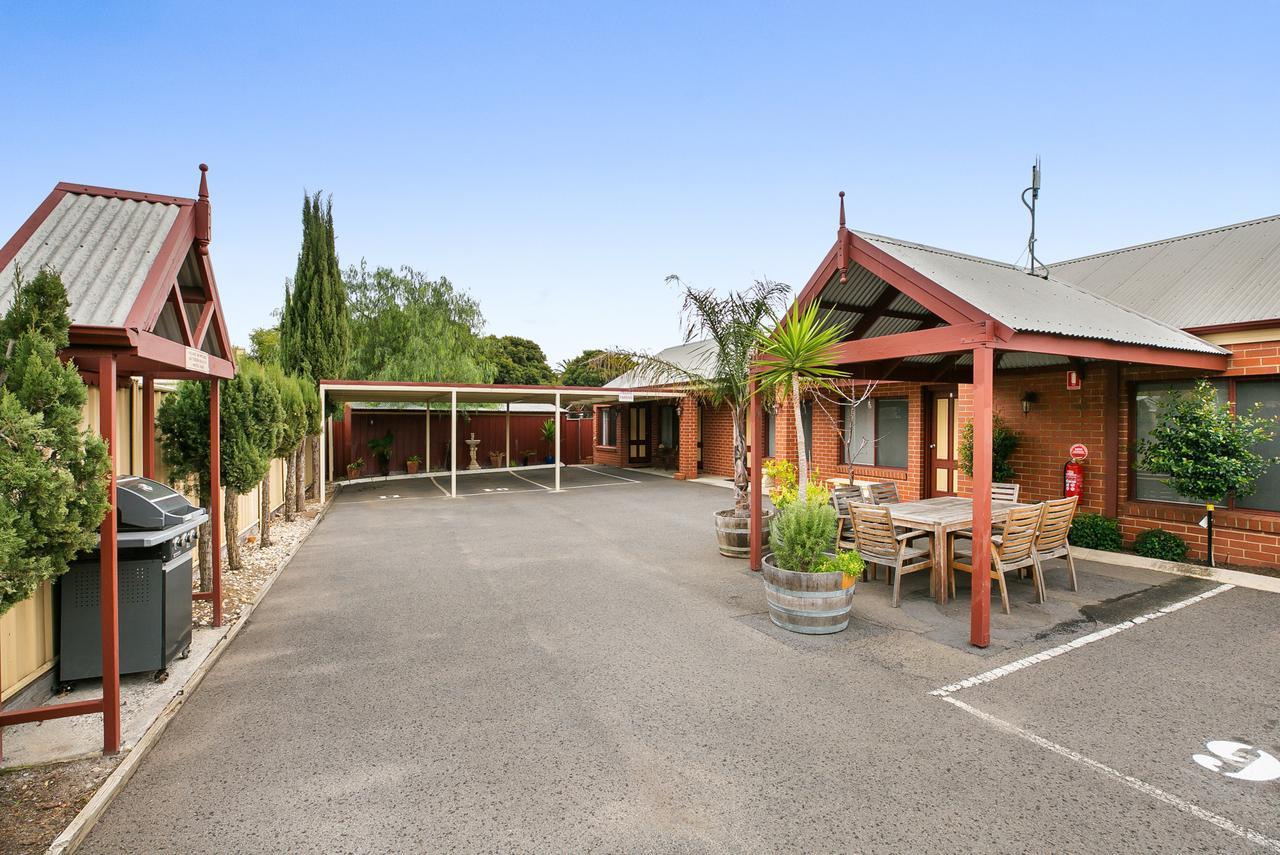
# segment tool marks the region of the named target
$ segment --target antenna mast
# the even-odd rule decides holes
[[[1029,274],[1048,279],[1048,269],[1040,263],[1035,254],[1036,234],[1036,206],[1041,184],[1040,160],[1038,155],[1033,165],[1031,185],[1022,192],[1022,202],[1030,213],[1031,225],[1030,234],[1028,242],[1029,264]],[[1028,203],[1027,193],[1031,193],[1031,199]],[[1039,273],[1037,267],[1041,268]]]

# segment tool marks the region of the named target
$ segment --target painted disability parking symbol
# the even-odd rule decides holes
[[[1265,782],[1280,779],[1280,760],[1268,752],[1245,743],[1228,740],[1212,740],[1206,742],[1206,748],[1211,754],[1195,754],[1192,759],[1204,768],[1233,779],[1252,782]]]

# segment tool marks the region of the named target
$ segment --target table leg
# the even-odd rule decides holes
[[[937,524],[935,528],[934,535],[935,549],[934,576],[937,581],[937,587],[935,591],[935,596],[938,603],[942,605],[946,604],[948,600],[947,563],[947,534],[945,525]]]

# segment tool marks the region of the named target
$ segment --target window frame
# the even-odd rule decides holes
[[[847,414],[857,409],[850,404],[842,404],[840,410],[841,439],[839,446],[839,465],[890,470],[897,472],[908,472],[910,467],[910,400],[909,396],[888,395],[871,397],[868,401],[872,403],[872,435],[875,439],[872,443],[873,463],[850,462],[849,457],[849,444],[847,440],[850,428],[847,422]],[[878,441],[880,434],[880,401],[899,401],[903,404],[907,417],[905,424],[906,434],[904,443],[907,453],[906,465],[898,466],[880,462],[880,445]]]
[[[617,448],[617,425],[620,408],[611,405],[600,407],[600,427],[597,438],[598,447],[605,448]],[[606,431],[612,429],[612,443],[607,442]]]
[[[1260,382],[1280,382],[1280,373],[1272,374],[1232,377],[1222,376],[1200,376],[1189,378],[1170,378],[1154,380],[1133,380],[1128,383],[1127,395],[1128,415],[1126,456],[1127,472],[1126,500],[1134,504],[1192,511],[1203,508],[1203,504],[1195,502],[1184,502],[1138,497],[1136,493],[1138,471],[1136,446],[1137,442],[1137,402],[1138,386],[1145,384],[1189,382],[1195,383],[1201,380],[1222,382],[1226,385],[1227,401],[1232,413],[1236,414],[1237,402],[1237,385]],[[1215,510],[1280,518],[1280,510],[1242,506],[1238,504],[1236,495],[1232,494],[1223,503],[1215,503]]]

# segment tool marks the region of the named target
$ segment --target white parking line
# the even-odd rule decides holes
[[[1132,776],[1124,774],[1081,753],[1057,744],[983,711],[950,696],[942,696],[943,700],[976,717],[999,730],[1011,734],[1074,762],[1081,764],[1118,781],[1128,787],[1258,845],[1280,853],[1280,841],[1266,836],[1180,798]]]
[[[967,679],[934,690],[929,694],[944,698],[960,690],[991,682],[1009,674],[1057,657],[1079,648],[1159,618],[1232,589],[1233,585],[1225,584],[1200,594],[1169,605],[1160,609],[1086,635],[1050,649],[1031,655]]]
[[[639,480],[631,479],[616,475],[611,473],[598,470],[585,466],[579,466],[582,470],[612,478],[629,483],[641,483]],[[594,485],[581,485],[584,486],[596,486]]]
[[[1080,648],[1152,621],[1233,589],[1234,585],[1224,584],[1218,587],[1065,643],[958,682],[933,690],[931,694],[1003,732],[1008,733],[1114,779],[1128,787],[1260,846],[1280,853],[1280,840],[1276,840],[1182,799],[1130,775],[1126,775],[1079,752],[1053,742],[964,702],[953,696],[961,690],[990,683],[1007,675],[1053,659]]]
[[[551,491],[551,488],[523,476],[513,471],[512,470],[509,474],[526,482],[540,488],[545,491]],[[533,492],[531,491],[522,491],[525,492]]]

